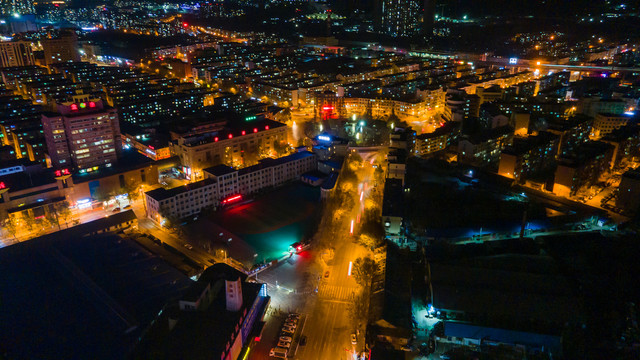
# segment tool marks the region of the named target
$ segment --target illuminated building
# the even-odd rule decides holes
[[[77,35],[73,31],[69,31],[62,34],[57,38],[44,39],[41,41],[44,52],[45,64],[48,65],[60,62],[80,62],[80,54],[78,51]]]
[[[51,206],[60,202],[65,201],[73,186],[68,170],[62,170],[57,173],[49,169],[44,169],[40,163],[29,162],[28,160],[15,160],[6,162],[0,168],[0,210],[17,220],[26,215],[30,215],[34,218],[44,217],[46,213],[51,211]]]
[[[613,146],[607,143],[598,141],[589,141],[578,147],[572,155],[562,157],[558,158],[558,165],[555,174],[553,191],[556,195],[563,196],[574,196],[581,188],[594,185],[599,182],[600,175],[610,168],[613,152]]]
[[[203,209],[215,207],[234,201],[240,196],[250,195],[262,189],[280,186],[289,181],[297,179],[303,174],[317,169],[317,158],[314,154],[305,151],[276,159],[263,159],[259,164],[238,170],[224,165],[220,165],[204,169],[205,179],[200,181],[183,186],[167,190],[163,188],[156,189],[145,193],[147,208],[147,217],[159,223],[166,217],[182,218],[200,213]]]
[[[410,37],[419,33],[421,29],[419,15],[419,3],[415,0],[382,0],[382,32],[393,37]]]
[[[58,113],[43,113],[42,122],[48,149],[53,166],[59,168],[72,167],[82,173],[97,170],[101,167],[109,167],[116,164],[121,148],[120,130],[117,113],[115,109],[104,105],[101,99],[92,99],[87,95],[76,95],[71,102],[57,103]]]
[[[326,90],[328,91],[315,93],[314,108],[314,115],[315,119],[323,120],[336,119],[344,119],[346,116],[345,99],[334,92]]]
[[[480,166],[487,165],[498,162],[502,151],[507,145],[511,144],[513,136],[513,129],[509,126],[504,126],[491,129],[472,135],[463,135],[458,143],[458,161],[462,163],[468,163]]]
[[[0,15],[5,15],[18,16],[24,14],[34,14],[35,12],[33,0],[0,0]]]
[[[35,59],[29,42],[23,41],[13,41],[9,42],[0,42],[0,67],[26,66],[35,64]]]
[[[194,179],[202,179],[201,169],[220,164],[233,165],[244,162],[246,158],[259,158],[275,151],[276,145],[287,140],[287,126],[275,121],[264,119],[259,119],[246,122],[236,128],[221,128],[209,131],[181,135],[170,144],[172,154],[179,156],[181,163],[190,174],[187,178]]]
[[[25,158],[33,161],[45,162],[46,143],[43,134],[41,119],[41,105],[34,105],[31,101],[25,100],[20,96],[7,94],[0,97],[0,138],[3,145],[11,145],[13,157],[18,159]]]
[[[622,165],[623,162],[637,162],[640,158],[640,126],[637,124],[629,124],[613,131],[599,140],[611,144],[614,148],[612,164],[612,169]]]
[[[169,144],[169,137],[161,134],[154,131],[149,133],[143,132],[135,135],[127,133],[122,133],[122,142],[124,147],[133,147],[140,153],[154,160],[159,160],[169,158],[171,155]]]
[[[441,126],[431,133],[422,134],[417,136],[416,139],[415,153],[420,156],[424,156],[433,153],[446,149],[450,145],[456,143],[460,130],[460,122],[447,122],[442,126]]]
[[[633,119],[633,114],[623,114],[619,115],[606,113],[599,113],[595,115],[595,120],[593,125],[591,137],[597,139],[598,139],[610,133],[615,130],[620,128],[626,125],[629,121]]]
[[[539,173],[544,170],[548,169],[555,164],[554,162],[558,146],[559,136],[544,131],[535,136],[529,136],[525,138],[514,138],[512,145],[505,148],[501,153],[498,174],[513,179],[520,183],[524,183],[528,176]]]

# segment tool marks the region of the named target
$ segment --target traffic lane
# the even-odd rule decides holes
[[[345,359],[346,355],[345,349],[348,349],[350,328],[347,302],[326,300],[318,300],[315,309],[310,315],[309,322],[305,328],[305,334],[307,337],[307,344],[299,349],[296,359],[312,360],[316,359],[320,360]]]

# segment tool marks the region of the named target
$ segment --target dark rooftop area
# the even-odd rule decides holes
[[[176,297],[193,282],[182,274],[129,239],[109,234],[91,236],[45,237],[35,239],[0,249],[0,270],[3,275],[0,279],[0,341],[3,355],[10,359],[124,359],[141,333],[151,322],[167,301]]]

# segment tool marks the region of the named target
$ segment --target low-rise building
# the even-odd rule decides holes
[[[297,179],[306,172],[317,170],[317,157],[312,153],[305,151],[276,159],[263,159],[259,164],[238,170],[224,165],[218,165],[210,168],[204,169],[205,179],[179,187],[169,189],[159,188],[145,193],[147,217],[159,223],[168,218],[182,218],[200,213],[202,209],[215,207],[237,201],[246,196],[265,189],[280,186],[289,181]]]
[[[226,264],[218,263],[206,269],[200,276],[184,293],[177,302],[172,302],[167,305],[142,337],[133,354],[133,359],[147,359],[152,358],[175,359],[179,358],[200,359],[204,358],[211,359],[234,360],[241,358],[241,354],[245,353],[245,358],[255,338],[260,338],[264,324],[264,316],[270,302],[265,284],[246,281],[247,275]]]

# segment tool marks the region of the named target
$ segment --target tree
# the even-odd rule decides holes
[[[46,211],[45,212],[45,218],[49,226],[53,226],[57,225],[58,226],[58,230],[60,230],[60,226],[57,215],[54,208],[52,207]]]
[[[56,204],[55,206],[55,210],[59,218],[63,220],[67,226],[68,228],[67,222],[70,217],[71,219],[72,213],[70,207],[70,205],[68,201],[63,201],[61,202]]]
[[[373,249],[377,247],[381,244],[381,241],[366,234],[361,234],[358,240],[360,244],[369,249]]]
[[[5,218],[2,223],[2,227],[8,231],[13,237],[15,239],[18,231],[18,227],[15,218],[7,214]]]
[[[138,191],[139,183],[137,182],[131,181],[133,182],[125,182],[125,185],[121,190],[122,193],[126,193],[130,200],[135,201],[139,196],[140,195]]]
[[[378,265],[371,257],[367,256],[368,257],[360,257],[356,259],[353,263],[352,269],[352,273],[356,282],[360,285],[367,289],[369,288],[374,274],[378,269]]]
[[[33,230],[34,225],[36,225],[36,221],[33,215],[30,211],[26,211],[25,213],[23,210],[22,214],[25,224],[28,230],[31,231]]]
[[[368,316],[370,297],[370,291],[363,291],[356,295],[355,296],[354,301],[348,305],[349,314],[353,323],[365,322]]]

